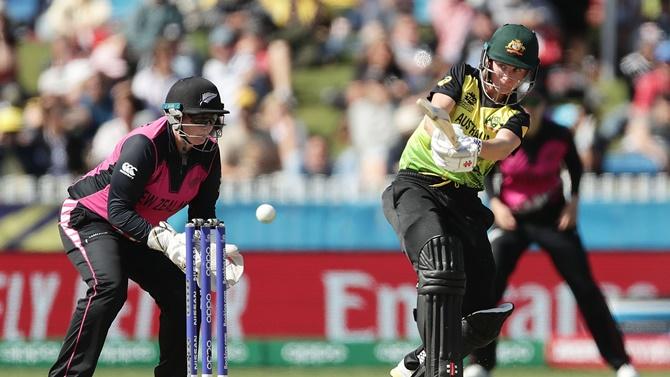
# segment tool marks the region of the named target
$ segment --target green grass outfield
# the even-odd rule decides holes
[[[289,368],[283,367],[277,368],[237,367],[228,372],[230,377],[264,377],[268,376],[279,377],[336,377],[340,376],[347,377],[357,377],[388,376],[389,368],[340,367],[336,368]],[[495,377],[595,377],[614,377],[614,372],[605,369],[591,370],[565,370],[551,369],[544,367],[508,367],[495,370]],[[145,377],[154,375],[151,369],[131,368],[122,368],[101,368],[95,373],[95,377]],[[5,367],[0,374],[4,377],[46,376],[46,370],[42,368],[19,368]],[[664,371],[642,371],[641,377],[667,377],[670,373],[669,369]]]

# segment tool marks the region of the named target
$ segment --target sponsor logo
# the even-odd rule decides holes
[[[215,93],[210,92],[206,92],[202,94],[201,95],[201,96],[199,104],[201,106],[208,103],[213,99],[217,97],[217,94]]]
[[[525,49],[526,49],[521,40],[517,39],[513,39],[507,44],[505,48],[507,53],[511,55],[519,56],[523,56]]]
[[[135,178],[135,175],[138,169],[131,164],[125,161],[122,165],[121,170],[120,170],[122,174],[126,175],[128,178],[133,179]]]
[[[347,346],[343,344],[323,342],[291,342],[285,344],[281,349],[281,356],[283,360],[290,364],[301,365],[340,364],[346,362],[349,356],[349,351]]]
[[[463,164],[464,167],[468,168],[473,165],[473,161],[471,160],[466,160]]]

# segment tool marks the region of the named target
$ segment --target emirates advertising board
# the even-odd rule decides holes
[[[241,282],[228,292],[228,336],[231,341],[231,362],[258,364],[362,364],[396,362],[402,354],[418,343],[418,336],[412,314],[416,298],[415,277],[404,256],[398,252],[329,252],[249,252],[245,254],[245,274]],[[86,287],[63,253],[42,254],[7,252],[0,255],[0,362],[10,360],[31,364],[57,352],[59,341],[64,335],[77,299],[85,295]],[[520,261],[505,297],[516,305],[516,309],[505,325],[502,336],[508,340],[498,350],[502,363],[523,363],[546,362],[561,366],[563,359],[571,359],[570,366],[599,365],[597,350],[588,336],[571,293],[543,253],[529,253]],[[667,277],[670,253],[616,253],[601,252],[590,254],[594,274],[609,298],[624,297],[662,297],[670,294],[670,281]],[[158,312],[152,299],[136,285],[130,284],[127,301],[110,330],[103,359],[112,364],[118,359],[143,357],[149,363],[157,354],[155,342],[158,324]],[[634,343],[630,353],[644,365],[670,367],[670,344],[667,333],[631,336]],[[572,341],[595,356],[578,362],[565,356],[566,341]],[[37,351],[33,359],[25,355],[26,346]],[[656,312],[656,317],[670,314]],[[543,344],[549,345],[545,356]],[[360,355],[370,354],[369,360]]]

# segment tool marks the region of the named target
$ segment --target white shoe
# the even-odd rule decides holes
[[[620,367],[619,368],[616,373],[616,377],[639,377],[639,374],[635,368],[630,364],[625,364]]]
[[[471,364],[464,368],[463,373],[463,377],[491,377],[491,374],[482,366],[478,364]],[[619,377],[621,376],[616,376]]]
[[[401,359],[397,366],[393,368],[390,372],[390,376],[393,377],[411,377],[411,376],[414,371],[410,370],[406,368],[404,363],[404,359],[405,358]]]

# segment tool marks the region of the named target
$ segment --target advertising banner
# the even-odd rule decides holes
[[[586,367],[596,367],[604,365],[595,343],[590,337],[579,336],[577,337],[558,337],[551,340],[547,343],[546,359],[547,363],[555,367],[577,368]],[[631,335],[626,336],[625,345],[627,352],[636,366],[640,367],[660,369],[670,368],[670,335],[649,336]]]
[[[237,340],[304,338],[339,342],[418,341],[418,336],[412,314],[416,296],[414,272],[401,253],[358,252],[354,253],[272,253],[254,252],[245,255],[245,275],[241,282],[230,290],[228,296],[228,320],[229,338]],[[85,296],[86,288],[64,254],[3,253],[0,257],[0,341],[10,341],[60,339],[65,334],[76,300]],[[515,303],[516,309],[505,325],[503,335],[508,338],[547,341],[553,336],[573,336],[587,334],[578,315],[578,309],[570,291],[557,274],[545,254],[532,252],[523,258],[514,275],[505,298]],[[628,296],[660,297],[670,295],[670,281],[667,277],[670,253],[599,253],[590,255],[595,276],[609,297]],[[130,340],[148,340],[156,337],[158,311],[152,298],[132,283],[129,288],[128,299],[109,332],[109,339]]]
[[[303,367],[326,366],[393,366],[407,353],[417,347],[415,342],[355,342],[317,341],[294,339],[286,340],[254,341],[229,341],[228,346],[228,361],[231,366],[288,366]],[[16,366],[49,367],[57,357],[60,347],[60,341],[0,341],[0,365]],[[152,366],[158,362],[159,350],[157,341],[125,340],[107,340],[98,363],[102,366]],[[501,342],[497,348],[498,364],[502,366],[521,365],[544,365],[543,342],[505,340]],[[215,363],[218,356],[214,347],[212,358]]]

